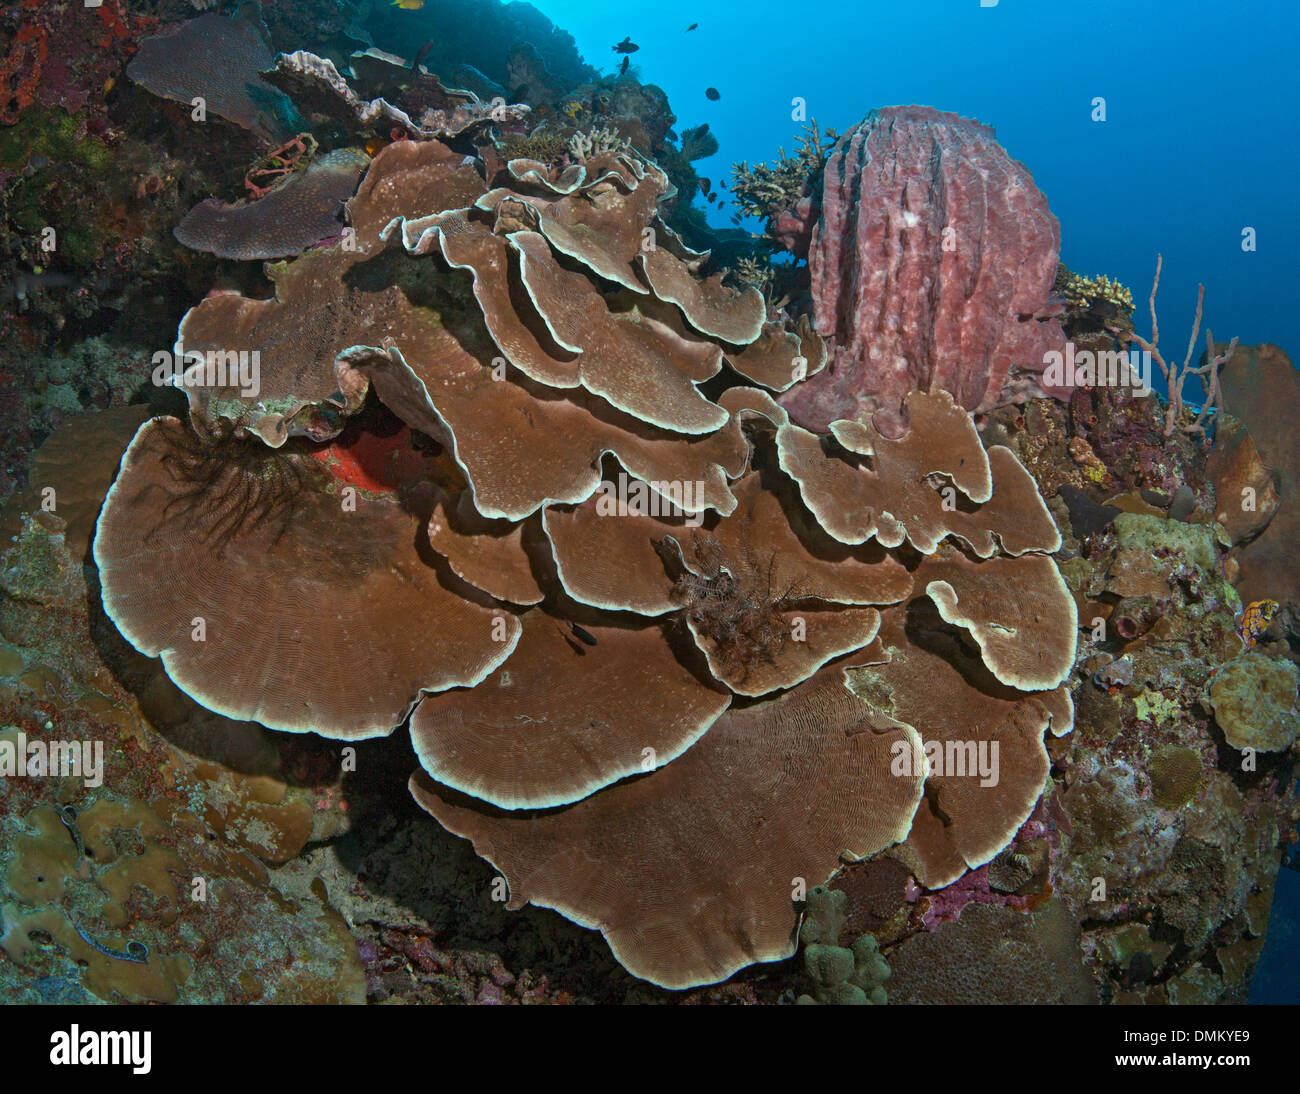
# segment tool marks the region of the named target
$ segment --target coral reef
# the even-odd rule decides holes
[[[792,156],[735,170],[731,196],[765,231],[713,230],[703,216],[728,186],[695,174],[720,137],[704,122],[680,130],[666,94],[631,65],[602,76],[530,6],[489,0],[269,5],[107,0],[94,9],[21,0],[0,16],[0,415],[0,817],[0,996],[24,1002],[749,1003],[1242,1003],[1264,944],[1276,873],[1300,819],[1300,600],[1294,588],[1296,372],[1278,347],[1207,343],[1200,361],[1163,358],[1152,295],[1150,341],[1136,334],[1128,289],[1066,269],[1047,200],[981,124],[916,106],[878,110],[840,140],[811,124]],[[1166,399],[1088,375],[1060,385],[1043,367],[1062,344],[1069,359],[1147,349],[1169,382]]]
[[[65,523],[53,514],[23,517],[21,532],[0,561],[0,627],[6,656],[0,688],[0,754],[54,741],[97,742],[105,761],[103,783],[87,777],[39,778],[0,775],[3,820],[0,824],[0,987],[9,1001],[361,1003],[365,990],[361,960],[345,923],[331,908],[324,887],[298,900],[277,893],[264,863],[296,856],[311,830],[311,809],[274,776],[250,781],[180,751],[148,727],[136,702],[115,680],[94,647],[81,566],[65,551]]]
[[[158,19],[129,11],[123,0],[107,0],[70,17],[42,0],[24,0],[6,7],[5,21],[13,27],[6,56],[0,62],[3,96],[0,100],[0,126],[14,126],[33,105],[74,114],[89,113],[101,122],[105,117],[105,101],[119,74],[122,55],[130,56],[146,33],[156,27]]]
[[[725,289],[655,216],[671,185],[654,163],[599,135],[559,174],[516,160],[487,192],[470,165],[436,141],[395,143],[378,154],[347,211],[354,237],[275,269],[276,300],[214,295],[186,316],[177,339],[197,355],[219,345],[264,353],[257,393],[196,370],[185,385],[197,434],[175,419],[155,418],[136,434],[102,512],[94,547],[108,615],[189,694],[228,716],[350,739],[392,731],[418,701],[410,726],[424,771],[411,782],[417,801],[506,872],[512,907],[543,903],[604,931],[618,959],[642,978],[677,988],[719,980],[751,962],[789,956],[794,915],[790,894],[763,879],[831,876],[845,847],[861,858],[905,838],[931,885],[996,856],[1033,808],[1046,771],[1041,732],[1069,730],[1070,702],[1057,688],[1074,659],[1074,606],[1049,559],[1060,538],[1024,469],[1001,447],[984,452],[968,415],[945,394],[911,396],[912,430],[894,441],[857,422],[836,423],[837,450],[827,450],[756,387],[731,387],[713,403],[699,388],[724,365],[780,391],[807,371],[818,341],[809,328],[767,318],[758,294]],[[343,423],[362,409],[369,388],[408,425],[436,441],[446,455],[352,469]],[[946,738],[923,694],[951,659],[948,700],[973,716],[953,729],[970,748],[1005,749],[999,775],[971,789],[977,771],[937,770],[927,784],[923,732]],[[762,781],[793,752],[806,757],[780,805],[753,786],[714,806],[696,790],[739,763]],[[185,592],[161,604],[150,594],[154,560],[179,554],[206,559]],[[796,799],[817,789],[825,831],[815,838],[798,828]],[[858,651],[862,676],[851,692],[832,660]],[[894,551],[904,544],[928,557],[912,576]],[[974,658],[943,637],[954,629],[973,636]],[[629,839],[643,849],[637,863],[609,856]],[[618,480],[601,478],[602,452],[623,466]],[[615,882],[594,893],[585,875],[594,867]],[[609,709],[610,687],[626,690],[626,709]],[[770,700],[728,711],[732,695]],[[429,630],[391,626],[398,619],[428,619]],[[947,835],[933,830],[936,809],[952,819]],[[933,601],[925,638],[910,634]],[[671,860],[673,881],[647,879]],[[415,539],[427,525],[431,559]],[[699,848],[689,864],[670,848]],[[940,544],[954,535],[972,556]],[[757,823],[768,851],[754,856]],[[622,287],[606,297],[595,276]],[[932,794],[913,821],[925,782]]]

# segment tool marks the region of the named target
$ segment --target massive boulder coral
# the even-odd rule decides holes
[[[878,110],[840,139],[824,170],[821,218],[814,229],[809,257],[816,329],[834,342],[834,366],[782,400],[794,420],[809,428],[824,432],[833,420],[874,414],[877,426],[893,437],[903,431],[903,400],[909,391],[948,390],[966,410],[977,411],[1059,390],[1043,380],[1046,352],[1064,349],[1063,329],[1049,316],[1062,308],[1049,300],[1058,265],[1059,225],[1027,170],[998,145],[990,126],[928,108],[909,106]]]
[[[213,295],[185,316],[178,341],[197,359],[181,378],[192,419],[154,418],[137,433],[103,509],[94,546],[108,614],[136,647],[160,656],[175,682],[214,711],[345,739],[389,732],[408,718],[421,767],[410,786],[420,805],[505,873],[514,909],[532,901],[601,931],[627,969],[664,987],[691,987],[794,952],[801,896],[842,864],[898,845],[927,887],[993,859],[1033,810],[1047,771],[1042,732],[1067,732],[1073,711],[1061,685],[1074,662],[1075,606],[1049,557],[1061,538],[1025,470],[1005,448],[983,449],[969,414],[944,391],[909,395],[910,430],[889,438],[865,420],[837,420],[823,436],[799,427],[773,399],[825,362],[821,339],[748,292],[732,292],[656,216],[673,189],[660,168],[617,141],[562,169],[516,160],[485,181],[473,162],[431,141],[394,143],[377,155],[348,209],[350,235],[273,270],[274,300]],[[256,385],[214,366],[253,351],[261,356]]]

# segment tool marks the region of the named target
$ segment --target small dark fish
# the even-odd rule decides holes
[[[711,192],[706,195],[706,199],[711,205],[717,201],[717,196],[716,192]]]
[[[693,23],[686,28],[687,32],[695,30],[700,25],[697,23]]]
[[[630,37],[625,37],[621,42],[611,48],[615,53],[629,54],[638,51],[640,47],[631,41]]]
[[[738,226],[741,222],[739,216],[735,215],[731,216],[731,221],[733,224]]]
[[[625,55],[619,69],[619,74],[625,74],[628,72],[630,65],[630,57]]]
[[[699,185],[702,195],[707,196],[711,188],[710,180],[706,178],[701,178],[699,181]]]
[[[727,189],[724,182],[720,181],[718,185],[720,189],[725,190]]]
[[[588,646],[597,646],[597,639],[587,631],[575,623],[570,622],[569,626],[575,636]]]
[[[717,101],[721,98],[720,93],[716,88],[710,87],[705,90],[706,98],[712,101]]]

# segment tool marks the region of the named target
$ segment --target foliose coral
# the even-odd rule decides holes
[[[344,129],[352,133],[393,131],[425,138],[447,138],[495,124],[518,122],[529,114],[529,106],[496,100],[484,102],[471,90],[444,87],[437,77],[411,70],[404,60],[372,49],[352,56],[350,69],[382,92],[369,100],[358,94],[332,61],[302,50],[276,57],[274,79],[279,86],[294,90],[295,100],[303,102],[310,117],[335,121],[343,119]]]
[[[1239,749],[1252,748],[1258,751],[1280,751],[1289,747],[1300,734],[1300,671],[1291,661],[1273,658],[1255,651],[1247,651],[1228,663],[1215,677],[1210,693],[1216,719],[1223,729],[1228,743]]]
[[[1073,712],[1061,684],[1074,659],[1075,607],[1049,557],[1061,538],[1025,470],[1005,448],[983,450],[969,415],[944,392],[909,396],[910,431],[892,440],[862,421],[836,421],[825,438],[798,427],[770,396],[815,373],[825,360],[817,334],[699,271],[705,256],[686,248],[656,215],[672,188],[660,168],[621,143],[561,170],[514,160],[488,190],[471,161],[434,141],[394,143],[377,154],[348,210],[350,238],[274,268],[275,300],[212,295],[185,317],[178,338],[196,362],[183,377],[192,422],[155,418],[136,434],[102,512],[94,546],[108,613],[127,637],[209,708],[278,728],[352,738],[392,732],[408,715],[422,770],[410,783],[419,804],[504,871],[514,909],[531,900],[604,932],[620,962],[638,975],[671,988],[713,982],[748,964],[790,955],[796,914],[787,878],[824,882],[847,854],[862,858],[903,840],[925,883],[934,886],[999,854],[1035,806],[1047,770],[1042,731],[1067,732]],[[406,424],[379,446],[344,430],[372,392]],[[187,576],[160,602],[152,578],[184,556]],[[257,383],[245,383],[229,356],[260,353]]]
[[[339,233],[342,227],[339,217],[344,202],[352,195],[369,159],[362,150],[340,149],[323,156],[254,202],[232,206],[211,198],[192,209],[174,230],[175,237],[186,246],[223,257],[243,260],[277,258],[295,255],[325,238]]]
[[[204,109],[252,131],[268,142],[285,139],[300,127],[297,113],[290,99],[266,82],[262,75],[275,64],[269,36],[258,7],[246,3],[232,16],[208,13],[144,40],[126,71],[131,79],[156,95],[192,106],[197,99]]]
[[[1066,300],[1068,320],[1077,323],[1089,320],[1104,325],[1131,324],[1134,306],[1131,290],[1117,281],[1104,275],[1084,277],[1069,270],[1061,263],[1054,284],[1054,290]]]

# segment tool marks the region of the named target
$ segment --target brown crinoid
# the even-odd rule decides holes
[[[159,459],[170,480],[158,530],[175,521],[193,530],[197,541],[220,558],[235,538],[256,526],[270,531],[270,543],[276,543],[293,521],[303,493],[312,475],[319,473],[310,462],[240,435],[232,422],[219,419],[209,440],[182,423],[164,427]]]
[[[715,645],[723,671],[743,684],[750,677],[751,667],[772,666],[792,636],[784,614],[796,606],[799,581],[793,581],[783,589],[774,588],[773,579],[777,563],[776,551],[767,552],[765,559],[756,549],[746,546],[732,558],[715,536],[696,532],[690,539],[691,561],[677,578],[672,598],[682,606],[684,619],[695,633],[705,636]]]

